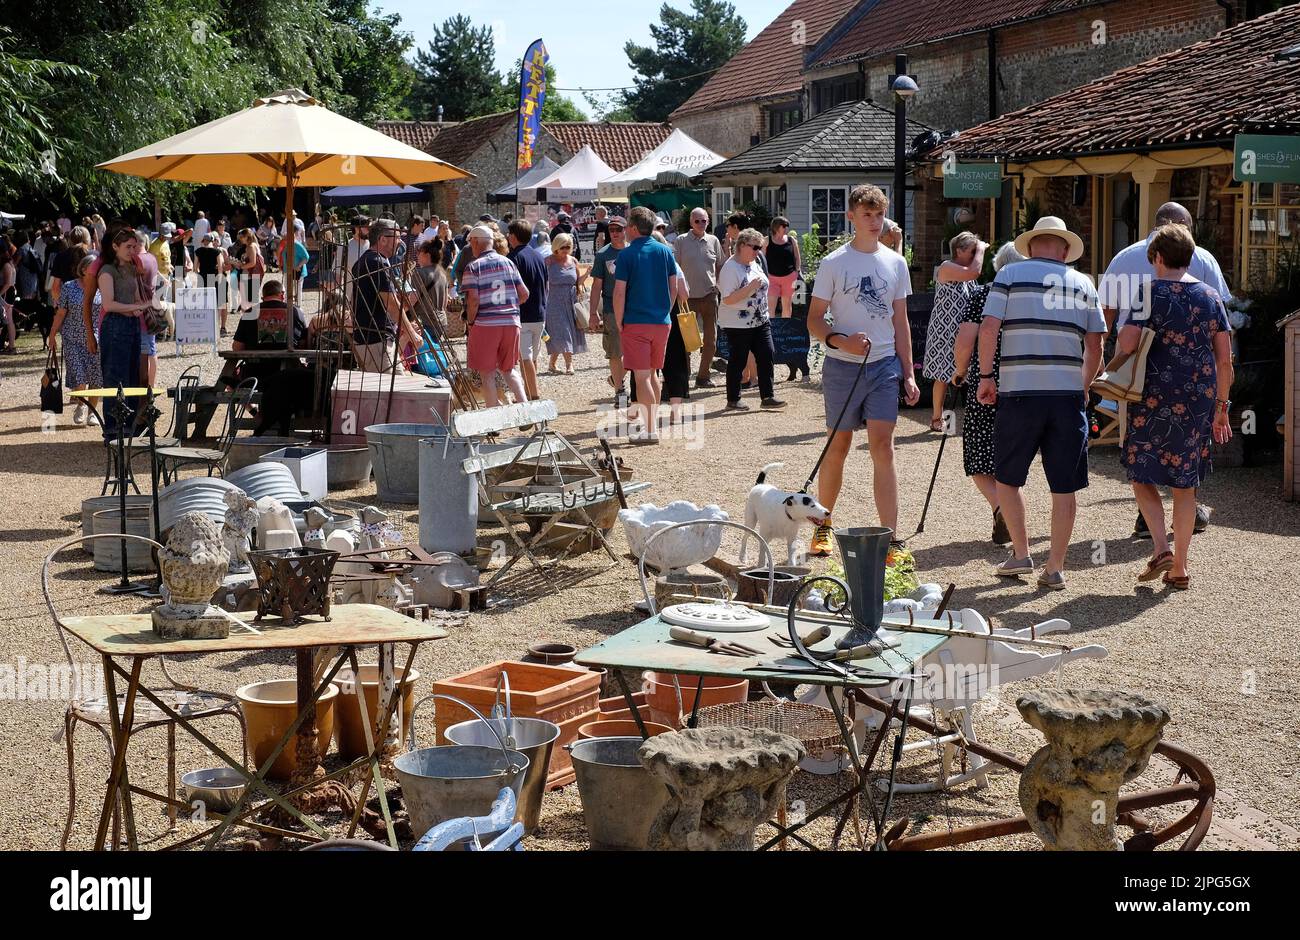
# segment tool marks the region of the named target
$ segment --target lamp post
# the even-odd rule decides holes
[[[897,54],[895,74],[890,86],[894,94],[895,130],[894,207],[894,221],[899,225],[901,233],[900,251],[904,248],[906,229],[906,170],[905,165],[907,140],[906,116],[907,102],[918,90],[918,85],[907,73],[908,58],[907,54]]]

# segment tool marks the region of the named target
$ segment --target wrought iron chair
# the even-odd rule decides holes
[[[242,422],[257,388],[257,378],[249,378],[239,383],[232,393],[222,433],[215,448],[186,447],[180,446],[160,448],[157,452],[164,482],[169,483],[178,478],[180,468],[189,465],[206,465],[208,477],[212,475],[215,469],[220,477],[225,474],[230,451]]]
[[[113,741],[108,729],[111,723],[108,700],[105,695],[83,695],[84,687],[73,688],[65,713],[63,727],[55,739],[64,737],[66,744],[69,797],[68,813],[60,843],[61,850],[66,850],[76,814],[76,795],[74,733],[79,721],[96,728],[104,738],[110,766],[113,760]],[[176,710],[194,720],[227,715],[239,722],[241,741],[241,760],[246,765],[248,760],[246,723],[236,697],[227,694],[207,691],[178,681],[169,675],[164,657],[156,657],[167,684],[149,689]],[[41,575],[42,592],[70,667],[70,675],[86,681],[73,657],[66,634],[67,629],[51,598],[49,571],[56,555],[72,546],[100,539],[129,539],[149,543],[157,551],[163,547],[156,542],[143,536],[115,533],[100,533],[71,539],[55,548],[44,560]],[[139,697],[135,704],[131,735],[156,727],[165,727],[167,732],[167,759],[168,797],[176,802],[176,723],[145,698]],[[112,845],[116,849],[120,838],[120,806],[113,811]],[[172,802],[167,809],[170,826],[175,828],[178,807]],[[124,702],[125,693],[119,693],[119,714]]]
[[[177,422],[182,409],[182,402],[195,394],[201,383],[201,365],[195,364],[185,369],[180,376],[173,391],[175,405],[166,431],[159,433],[155,431],[155,447],[159,449],[176,447],[180,446]],[[128,452],[128,460],[133,461],[138,457],[149,453],[149,440],[147,432],[143,434],[138,433],[125,441]]]

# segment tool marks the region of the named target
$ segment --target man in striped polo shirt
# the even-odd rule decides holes
[[[1083,241],[1058,218],[1048,216],[1015,240],[1016,248],[1029,259],[1003,268],[992,284],[985,305],[979,340],[980,367],[979,402],[998,406],[995,428],[995,474],[1000,505],[1012,538],[1013,552],[995,571],[1003,577],[1021,577],[1036,570],[1030,554],[1022,493],[1031,463],[1039,452],[1052,496],[1051,552],[1037,584],[1052,591],[1065,588],[1063,570],[1077,509],[1075,492],[1088,486],[1086,391],[1099,371],[1106,325],[1095,289],[1088,278],[1068,266],[1084,253]],[[998,381],[993,378],[993,359],[1001,330],[1001,366]]]
[[[520,307],[531,296],[514,264],[493,249],[494,232],[486,225],[480,224],[470,231],[468,244],[475,257],[465,268],[461,290],[465,299],[465,310],[469,331],[467,339],[468,366],[480,375],[487,407],[498,406],[497,372],[504,374],[510,390],[517,402],[528,401],[517,365],[519,360]]]

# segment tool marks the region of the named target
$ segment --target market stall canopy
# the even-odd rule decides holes
[[[272,187],[299,186],[395,186],[471,177],[468,172],[327,109],[323,104],[300,90],[292,89],[255,100],[252,106],[97,165],[100,169],[147,178],[220,185]]]
[[[492,203],[517,201],[517,194],[520,189],[530,189],[559,170],[561,166],[544,154],[537,163],[516,180],[511,181],[489,195],[487,201]]]
[[[339,186],[321,192],[321,204],[327,206],[348,207],[352,206],[415,203],[423,203],[428,201],[430,196],[427,190],[414,186],[393,187],[389,186]]]
[[[604,162],[589,145],[584,145],[571,159],[556,171],[529,187],[519,186],[518,201],[525,203],[538,201],[541,190],[545,190],[545,199],[549,202],[570,202],[591,201],[596,199],[598,181],[613,175],[615,171]]]
[[[624,171],[601,179],[598,185],[598,195],[601,200],[626,201],[629,192],[658,185],[662,173],[664,184],[676,185],[723,161],[724,157],[712,151],[679,129],[674,129],[667,139],[636,164]]]

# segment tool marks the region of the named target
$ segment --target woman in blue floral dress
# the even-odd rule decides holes
[[[62,337],[65,372],[65,388],[72,392],[102,386],[101,371],[99,356],[89,352],[85,323],[83,318],[84,292],[79,278],[85,275],[92,261],[91,257],[82,246],[76,246],[70,266],[74,277],[61,283],[58,305],[51,329],[50,343],[53,349],[57,337]],[[94,414],[83,400],[79,400],[73,414],[73,424],[84,425],[94,420]],[[96,342],[98,339],[98,322],[101,315],[100,296],[97,291],[92,300],[91,318]]]
[[[1162,582],[1177,589],[1188,589],[1187,557],[1195,522],[1196,490],[1211,469],[1211,443],[1224,443],[1231,438],[1228,395],[1233,381],[1229,324],[1219,293],[1186,273],[1195,247],[1189,230],[1179,225],[1167,225],[1157,230],[1149,243],[1148,256],[1156,271],[1155,281],[1141,286],[1129,320],[1121,325],[1117,352],[1130,355],[1137,349],[1144,326],[1156,332],[1146,362],[1143,400],[1128,405],[1127,431],[1120,458],[1153,538],[1153,556],[1137,579],[1148,582],[1163,574]],[[1170,552],[1159,485],[1172,490],[1174,547]]]

